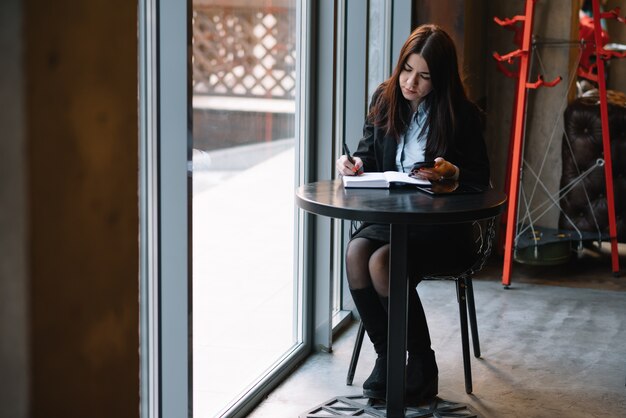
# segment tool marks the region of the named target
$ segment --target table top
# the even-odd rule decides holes
[[[491,189],[484,192],[467,194],[431,195],[420,191],[412,187],[403,187],[388,189],[344,189],[341,179],[335,179],[306,184],[296,188],[296,202],[302,209],[315,214],[336,218],[379,223],[400,224],[420,224],[459,223],[490,218],[499,214],[503,211],[506,200],[505,193]]]

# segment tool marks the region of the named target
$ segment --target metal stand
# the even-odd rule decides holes
[[[299,416],[299,418],[335,418],[339,416],[357,416],[365,418],[374,418],[387,417],[386,404],[360,395],[352,396],[341,396],[333,398]],[[435,398],[431,403],[427,405],[411,407],[411,406],[405,408],[405,418],[426,418],[430,417],[445,418],[455,418],[459,417],[476,418],[480,417],[466,405],[437,398]]]

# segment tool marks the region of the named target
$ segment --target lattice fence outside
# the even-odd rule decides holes
[[[193,19],[193,94],[290,99],[295,98],[295,14],[292,9],[276,7],[257,8],[213,6],[194,6]]]

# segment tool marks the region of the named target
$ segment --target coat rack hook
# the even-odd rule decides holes
[[[502,61],[496,60],[496,64],[499,71],[501,72],[506,76],[510,78],[515,78],[519,77],[519,71],[512,71],[507,68],[503,63]]]
[[[501,19],[497,17],[494,17],[494,21],[499,25],[504,27],[505,26],[509,26],[515,24],[516,22],[520,22],[526,20],[525,16],[521,15],[517,15],[512,18],[507,18]]]
[[[555,86],[562,81],[562,77],[560,76],[559,76],[553,80],[548,82],[545,81],[542,75],[538,75],[537,80],[536,82],[532,83],[526,83],[526,87],[529,88],[535,89],[543,86],[548,87],[553,87]]]
[[[496,52],[493,53],[493,57],[498,61],[506,61],[509,63],[511,63],[513,59],[523,55],[528,53],[527,52],[521,49],[516,49],[518,50],[512,51],[512,52],[502,56]]]

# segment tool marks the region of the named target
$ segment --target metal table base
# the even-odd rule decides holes
[[[352,396],[341,396],[333,398],[299,416],[299,418],[335,418],[341,416],[358,416],[364,418],[374,418],[387,417],[386,404],[381,401],[375,401],[361,395],[354,395]],[[419,406],[409,406],[405,408],[405,418],[455,418],[459,417],[472,418],[480,418],[467,405],[445,400],[436,397],[430,404]]]

